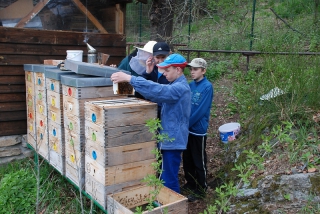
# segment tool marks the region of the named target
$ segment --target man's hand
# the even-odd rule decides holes
[[[126,74],[122,72],[115,72],[117,73],[113,73],[111,76],[111,81],[115,82],[113,83],[126,82],[130,82],[131,78],[131,75]]]
[[[154,57],[149,57],[146,61],[146,72],[149,74],[152,72],[155,65]]]

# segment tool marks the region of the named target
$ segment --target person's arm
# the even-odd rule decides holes
[[[212,86],[208,86],[204,91],[202,95],[203,98],[196,111],[192,112],[191,113],[189,121],[189,127],[191,127],[200,120],[206,115],[208,109],[210,110],[213,98],[213,90]]]
[[[130,81],[132,77],[132,76],[123,72],[115,72],[117,73],[113,73],[110,78],[112,82],[113,81],[114,83],[125,82],[130,82]]]

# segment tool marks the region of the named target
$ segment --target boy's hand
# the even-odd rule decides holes
[[[131,78],[131,75],[126,74],[122,72],[115,72],[117,73],[113,73],[110,78],[111,78],[111,81],[115,82],[113,83],[126,82],[130,82]]]
[[[153,57],[149,57],[146,61],[146,71],[149,75],[151,73],[155,65],[155,62]]]

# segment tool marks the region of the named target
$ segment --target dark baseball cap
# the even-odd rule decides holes
[[[153,47],[153,56],[162,55],[169,55],[170,51],[170,49],[169,45],[165,42],[157,42]]]

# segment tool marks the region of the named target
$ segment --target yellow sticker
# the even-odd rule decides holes
[[[28,87],[28,94],[31,94],[31,87]]]
[[[39,105],[39,109],[40,113],[43,113],[43,106],[41,105]]]
[[[71,162],[74,163],[75,161],[75,157],[76,156],[72,155],[70,157]]]
[[[29,127],[30,131],[33,131],[33,126],[31,124]]]
[[[55,121],[56,121],[56,114],[54,113],[52,113],[52,120]]]
[[[51,101],[52,106],[55,106],[55,99],[53,97]]]
[[[53,150],[56,151],[57,151],[57,146],[55,142],[53,145]]]

